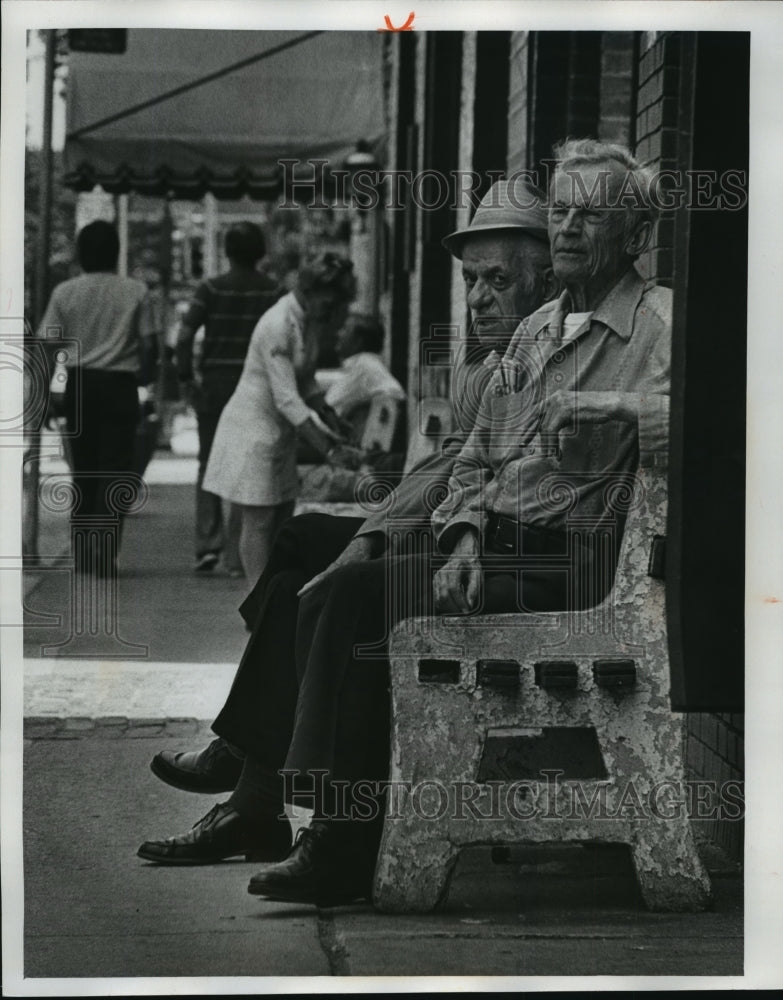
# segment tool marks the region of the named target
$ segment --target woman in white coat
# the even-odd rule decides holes
[[[220,418],[204,478],[204,489],[241,506],[240,556],[247,580],[254,583],[265,567],[277,529],[293,513],[299,486],[296,464],[297,435],[304,437],[327,461],[336,444],[313,408],[323,401],[314,378],[322,339],[335,333],[343,323],[356,288],[351,261],[333,252],[322,252],[307,259],[299,269],[296,286],[261,317],[253,333],[239,383]]]

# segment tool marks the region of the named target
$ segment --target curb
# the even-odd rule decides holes
[[[23,720],[23,737],[27,740],[72,740],[89,738],[110,739],[126,738],[139,739],[164,737],[175,738],[192,737],[209,731],[210,721],[191,718],[130,718],[122,716],[112,716],[95,718],[71,717],[31,716]]]

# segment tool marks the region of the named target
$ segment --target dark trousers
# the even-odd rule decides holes
[[[380,558],[342,568],[302,600],[297,623],[296,652],[299,691],[293,732],[284,768],[304,774],[326,770],[328,781],[355,783],[360,781],[381,782],[388,777],[390,708],[387,645],[393,625],[406,618],[432,615],[433,576],[445,558],[428,553],[425,539],[422,554]],[[504,556],[490,550],[482,556],[483,580],[480,612],[487,613],[558,610],[569,605],[569,583],[561,569],[534,568],[518,573]]]
[[[227,703],[213,727],[217,733],[248,751],[255,785],[270,802],[283,800],[284,787],[277,773],[282,767],[297,774],[285,788],[286,799],[330,814],[336,800],[334,790],[338,783],[381,782],[388,776],[390,706],[387,643],[391,627],[404,618],[432,614],[432,576],[444,559],[429,554],[429,535],[424,534],[412,545],[420,554],[383,557],[347,566],[335,572],[325,583],[299,601],[294,596],[312,567],[287,570],[267,579],[261,604],[255,606],[256,624]],[[569,606],[569,584],[561,569],[509,569],[508,559],[490,551],[485,555],[481,612],[543,611]],[[366,823],[367,834],[377,841],[379,825]],[[246,788],[234,801],[238,808],[248,801]],[[342,800],[351,809],[351,792]],[[555,555],[566,550],[562,540]]]
[[[136,375],[132,373],[81,369],[70,372],[65,393],[65,407],[66,425],[69,433],[73,478],[76,496],[71,516],[72,525],[86,527],[97,519],[113,518],[121,531],[123,515],[116,502],[119,498],[113,495],[113,488],[135,469],[135,441],[139,412]],[[97,535],[85,534],[91,545],[100,547]],[[90,553],[80,551],[79,555],[92,561]],[[132,492],[135,488],[135,479],[129,487]]]
[[[225,704],[212,726],[214,732],[255,758],[275,762],[274,770],[282,766],[291,737],[298,690],[295,655],[295,640],[299,601],[297,591],[309,580],[328,566],[344,549],[362,523],[362,518],[336,517],[320,514],[308,514],[290,519],[278,531],[268,565],[240,609],[251,633]]]
[[[237,547],[238,542],[239,524],[238,512],[231,528],[232,536],[230,546],[227,538],[228,526],[224,526],[222,499],[218,496],[202,489],[202,484],[221,413],[237,386],[240,370],[226,372],[204,372],[196,407],[199,447],[196,493],[196,527],[195,550],[197,559],[206,554],[219,554],[226,548],[235,550],[227,553],[231,564],[230,568],[239,568]]]

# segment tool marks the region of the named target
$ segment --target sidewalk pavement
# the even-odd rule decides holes
[[[44,572],[26,600],[31,610],[62,615],[59,627],[29,627],[26,638],[24,777],[25,977],[419,976],[741,976],[743,960],[742,876],[714,852],[706,857],[713,870],[715,908],[702,914],[652,914],[643,909],[625,850],[582,846],[496,849],[477,847],[462,853],[445,907],[434,915],[383,915],[367,904],[325,909],[268,902],[245,892],[255,866],[238,861],[204,867],[160,868],[141,861],[135,853],[142,840],[186,831],[216,800],[171,789],[153,777],[147,764],[158,749],[196,749],[210,738],[208,722],[227,690],[247,634],[236,610],[246,586],[221,574],[202,579],[191,575],[192,485],[153,484],[148,508],[128,521],[123,548],[117,633],[123,642],[147,646],[146,656],[118,657],[116,642],[104,633],[83,641],[75,656],[53,655],[43,647],[68,639],[70,624],[68,571]]]
[[[207,727],[194,721],[29,721],[25,743],[25,975],[29,977],[240,976],[641,976],[734,976],[742,973],[742,882],[729,868],[714,876],[715,909],[701,914],[653,914],[641,905],[627,855],[621,849],[576,847],[512,848],[503,853],[482,847],[463,852],[445,908],[436,914],[410,916],[384,915],[365,903],[326,909],[267,901],[248,895],[245,888],[256,866],[238,860],[205,867],[161,868],[135,857],[141,840],[185,831],[217,800],[172,789],[154,778],[147,765],[157,750],[197,747],[209,738]]]

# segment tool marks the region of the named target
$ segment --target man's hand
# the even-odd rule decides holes
[[[301,597],[317,587],[336,571],[342,567],[352,563],[368,561],[372,558],[373,543],[371,535],[361,535],[353,539],[343,551],[326,569],[306,583],[299,591],[297,596]]]
[[[540,418],[538,429],[545,454],[557,454],[559,450],[558,443],[560,431],[567,428],[576,428],[582,423],[601,423],[611,420],[634,422],[638,420],[637,398],[634,393],[611,391],[579,392],[564,390],[558,390],[548,395],[540,407]]]
[[[316,411],[321,419],[327,427],[341,438],[349,439],[353,429],[351,425],[346,421],[342,420],[332,406],[328,405],[322,400],[316,407],[311,403],[310,399],[305,400],[309,406]]]
[[[481,565],[478,556],[479,550],[478,537],[474,529],[468,528],[457,542],[448,561],[435,575],[433,581],[434,608],[436,612],[447,614],[466,614],[474,609],[478,601],[481,578]]]
[[[357,470],[362,464],[364,460],[364,453],[359,449],[349,445],[339,443],[334,446],[327,455],[327,460],[330,465],[337,466],[351,470]]]

